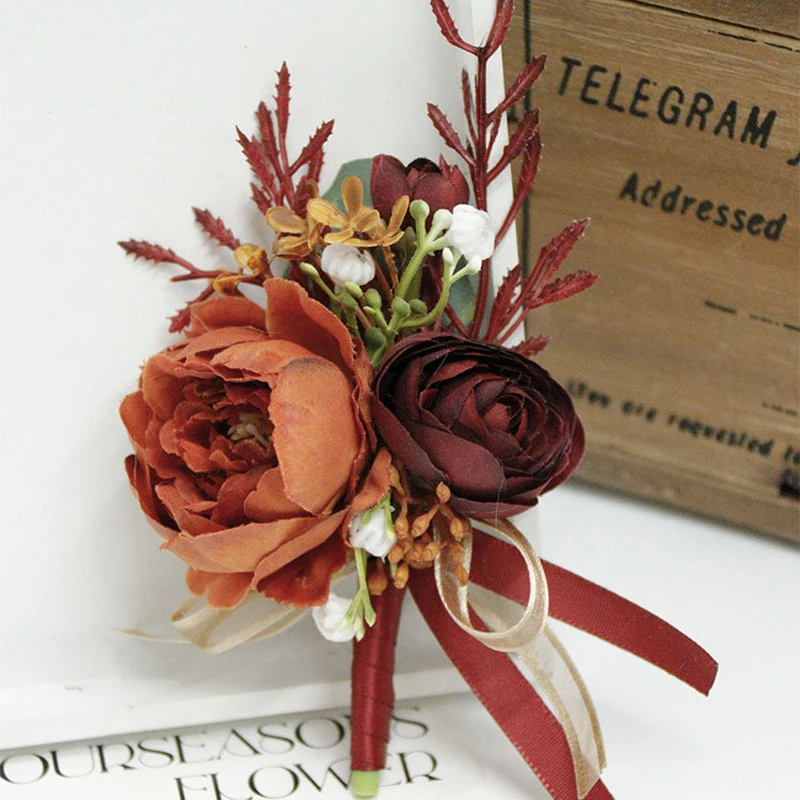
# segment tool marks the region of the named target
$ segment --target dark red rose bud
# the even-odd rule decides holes
[[[452,492],[451,506],[461,513],[483,519],[510,517],[536,504],[539,495],[562,483],[576,468],[584,452],[584,432],[568,394],[543,368],[514,352],[494,345],[457,338],[451,334],[424,332],[402,340],[390,353],[377,375],[373,403],[374,423],[390,451],[416,477],[432,488],[443,480]]]
[[[417,198],[423,200],[430,206],[431,214],[441,208],[452,210],[455,205],[469,202],[469,187],[465,178],[457,166],[448,164],[441,158],[438,166],[432,161],[426,158],[417,158],[405,167],[397,158],[387,155],[380,155],[373,158],[370,189],[372,203],[384,220],[388,220],[395,202],[404,195],[408,195],[412,201]]]

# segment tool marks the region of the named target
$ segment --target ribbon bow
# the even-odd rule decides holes
[[[566,650],[547,623],[548,616],[567,623],[645,659],[706,695],[715,681],[718,665],[706,651],[671,625],[629,601],[562,568],[540,559],[524,535],[506,519],[489,523],[472,520],[472,534],[464,539],[464,565],[470,577],[470,585],[462,585],[456,577],[456,565],[446,547],[439,553],[432,569],[414,570],[407,585],[425,621],[457,669],[555,800],[607,800],[613,798],[599,777],[605,765],[605,752],[596,710],[583,680]],[[283,606],[254,592],[235,610],[210,609],[203,598],[190,598],[173,614],[173,623],[185,638],[208,652],[222,652],[237,645],[275,635],[297,623],[309,610]],[[371,651],[357,666],[388,677],[388,689],[367,691],[363,716],[370,717],[375,706],[392,707],[393,646],[403,593],[390,587],[384,595],[390,595],[378,612],[377,629],[386,621],[389,625],[374,638],[389,641],[390,656],[380,662]],[[369,731],[369,763],[384,763],[387,737]],[[529,670],[533,684],[520,672],[512,654]],[[354,679],[360,674],[354,661]],[[518,568],[521,556],[526,569]]]

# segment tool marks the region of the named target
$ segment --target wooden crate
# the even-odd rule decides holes
[[[529,0],[518,4],[505,56],[507,75],[516,75],[530,54],[548,53],[548,66],[526,102],[542,108],[544,152],[539,178],[520,231],[523,258],[529,264],[541,245],[575,217],[592,216],[590,230],[571,255],[566,269],[588,268],[601,276],[596,285],[583,295],[542,311],[529,321],[529,333],[547,333],[553,340],[539,360],[570,389],[587,428],[587,455],[579,473],[584,479],[800,541],[800,286],[799,237],[800,3],[669,0],[666,5],[622,0]]]

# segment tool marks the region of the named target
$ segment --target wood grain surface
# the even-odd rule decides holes
[[[529,322],[529,333],[552,336],[552,343],[538,360],[569,388],[588,429],[587,456],[579,474],[583,478],[800,541],[800,309],[798,156],[800,109],[797,38],[710,19],[712,5],[721,19],[733,8],[752,22],[746,8],[761,7],[759,26],[783,29],[787,4],[671,2],[679,11],[627,0],[531,0],[518,6],[506,55],[506,75],[517,74],[527,54],[548,53],[548,66],[528,101],[542,109],[544,152],[542,168],[521,232],[523,258],[530,264],[542,245],[575,217],[592,216],[591,228],[567,261],[567,272],[586,267],[601,276],[590,292],[537,313]],[[775,10],[770,26],[764,20],[766,6]]]

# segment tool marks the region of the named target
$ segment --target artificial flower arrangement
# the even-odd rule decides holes
[[[493,27],[482,45],[463,40],[443,0],[430,0],[444,39],[477,59],[474,78],[461,74],[467,138],[462,138],[438,107],[429,104],[428,115],[442,138],[468,168],[420,157],[406,166],[388,154],[344,166],[330,192],[319,195],[323,150],[334,123],[323,123],[294,159],[286,152],[290,82],[285,64],[278,73],[274,110],[258,105],[256,136],[238,139],[255,176],[251,195],[274,235],[270,249],[241,241],[210,211],[195,209],[196,220],[213,241],[232,252],[235,268],[199,269],[170,250],[138,239],[119,243],[131,255],[181,268],[172,281],[205,281],[204,290],[173,317],[170,330],[183,338],[145,362],[138,390],[122,400],[121,414],[134,448],[126,469],[145,516],[169,550],[188,563],[187,584],[193,596],[172,619],[188,639],[211,651],[278,634],[310,610],[321,634],[336,643],[353,640],[351,786],[357,796],[376,795],[388,743],[395,644],[403,599],[407,589],[445,651],[554,799],[611,797],[599,777],[606,759],[595,710],[579,672],[547,623],[548,614],[634,652],[707,694],[717,665],[702,649],[667,624],[626,600],[538,557],[511,519],[571,475],[584,453],[584,432],[566,391],[531,359],[548,341],[536,336],[510,348],[507,343],[532,310],[588,289],[596,278],[584,270],[558,278],[554,275],[588,223],[574,222],[544,247],[527,274],[517,264],[491,299],[491,254],[514,222],[536,177],[541,147],[538,110],[526,111],[504,147],[494,147],[507,113],[528,91],[544,68],[544,56],[531,61],[494,108],[487,103],[487,61],[498,51],[510,24],[513,0],[497,0]],[[488,218],[486,189],[515,161],[519,162],[512,204],[501,221]],[[340,597],[332,585],[352,571],[358,576],[355,597]],[[263,288],[265,304],[247,298],[243,286]]]

